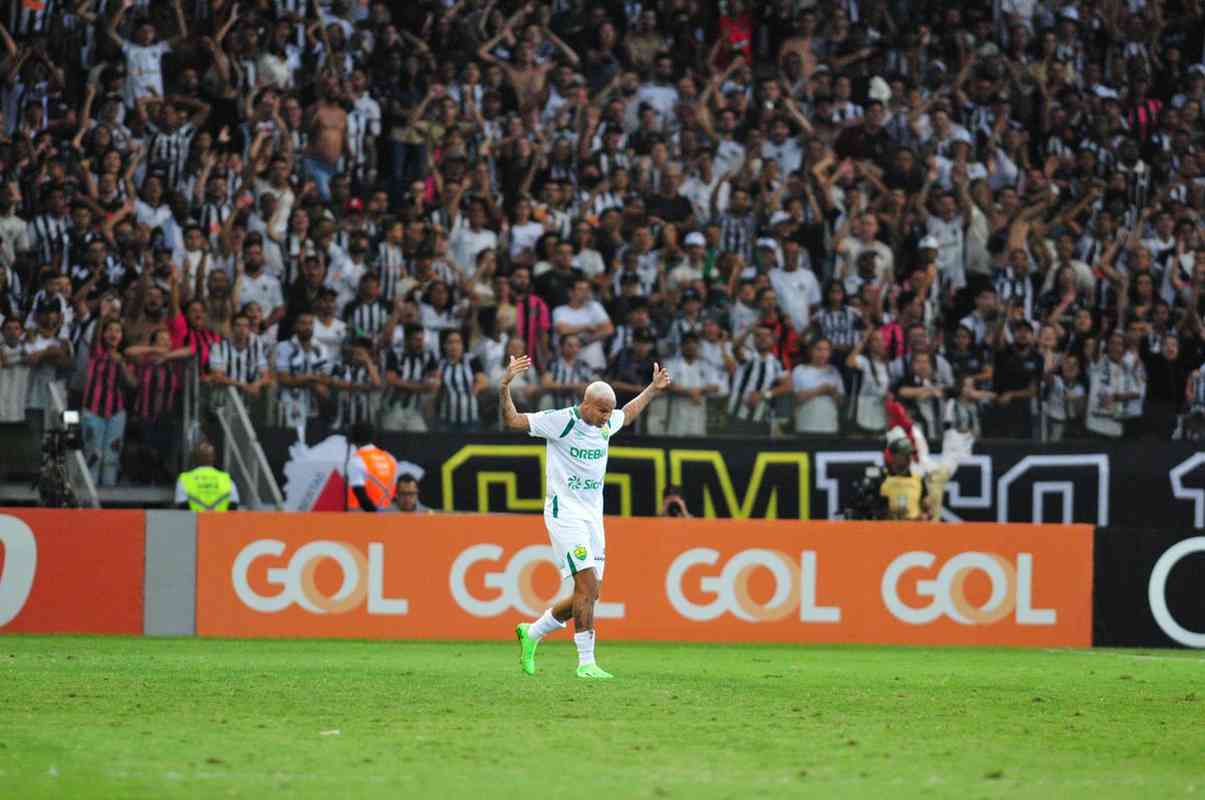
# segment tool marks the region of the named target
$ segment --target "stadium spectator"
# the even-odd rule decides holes
[[[830,362],[834,350],[828,339],[820,338],[811,343],[808,363],[795,366],[791,375],[795,406],[795,432],[802,434],[837,434],[840,429],[840,411],[845,389],[841,373]]]
[[[208,381],[217,386],[234,386],[246,397],[245,401],[255,412],[255,421],[260,421],[262,409],[273,381],[268,354],[270,348],[258,337],[253,335],[251,320],[246,314],[240,313],[234,316],[231,336],[210,349],[208,368]],[[220,405],[224,398],[215,402]]]
[[[487,385],[486,375],[476,358],[469,356],[465,351],[463,335],[452,329],[445,336],[443,342],[444,356],[437,368],[439,391],[437,402],[437,420],[439,428],[446,431],[471,432],[480,429],[481,421],[478,397]]]
[[[347,359],[333,366],[330,377],[330,386],[336,390],[336,414],[334,426],[335,430],[348,430],[357,422],[370,422],[375,418],[379,400],[379,393],[383,385],[376,362],[372,339],[362,336],[354,339],[349,347]]]
[[[743,350],[742,342],[751,332],[754,342],[752,352],[742,358],[740,365],[733,376],[728,408],[731,429],[747,433],[769,433],[773,417],[773,399],[790,391],[789,374],[774,351],[775,342],[773,329],[759,323],[741,336],[733,346],[738,350]]]
[[[709,399],[719,395],[724,382],[718,372],[700,356],[700,335],[692,330],[681,335],[678,357],[670,360],[666,368],[674,378],[667,393],[654,398],[647,411],[649,432],[673,436],[704,436],[707,432],[707,404]]]
[[[319,412],[330,396],[329,377],[336,358],[314,340],[314,315],[306,311],[297,318],[293,338],[277,345],[274,371],[279,389],[275,425],[305,431],[309,427],[317,438],[330,427],[327,418]]]
[[[94,480],[98,486],[114,486],[117,482],[126,422],[125,390],[136,386],[138,378],[134,366],[122,352],[124,329],[120,320],[111,318],[100,323],[99,338],[89,357],[82,400],[83,412],[81,423],[85,456]]]
[[[599,373],[580,357],[580,338],[573,333],[560,338],[559,348],[560,356],[549,364],[542,374],[542,385],[550,408],[563,408],[572,405],[578,401],[588,384],[595,380]]]
[[[424,432],[428,430],[428,419],[431,415],[427,405],[427,397],[433,395],[439,389],[438,362],[434,354],[425,347],[425,329],[416,325],[405,329],[403,347],[392,347],[386,352],[384,381],[387,387],[381,410],[380,425],[383,430],[394,431]]]
[[[404,513],[431,514],[432,510],[423,504],[419,498],[419,483],[413,474],[404,471],[398,477],[396,487],[395,504],[398,511]]]
[[[426,397],[390,381],[389,353],[405,354],[412,328],[425,329],[421,348],[395,364],[396,381],[426,385],[430,365],[415,366],[455,332],[465,352],[491,354],[519,339],[548,379],[571,333],[581,338],[582,358],[597,374],[647,326],[656,358],[679,357],[689,334],[699,334],[699,354],[733,407],[705,430],[728,433],[801,414],[788,379],[760,387],[755,325],[769,325],[770,355],[787,371],[822,337],[849,383],[835,401],[857,435],[883,433],[882,397],[923,349],[958,415],[981,417],[988,436],[1056,439],[1084,434],[1169,437],[1189,394],[1205,355],[1199,318],[1205,267],[1198,164],[1205,136],[1202,94],[1199,4],[1114,4],[1068,11],[1041,4],[1006,3],[984,15],[952,14],[939,5],[910,2],[843,4],[830,15],[807,3],[717,4],[595,4],[584,14],[571,2],[353,3],[118,3],[14,11],[4,132],[10,156],[0,159],[0,315],[23,322],[10,348],[25,347],[27,387],[6,380],[7,402],[41,415],[53,381],[81,408],[89,355],[118,299],[127,354],[168,330],[181,376],[211,369],[220,346],[262,348],[270,366],[297,359],[305,384],[281,385],[279,414],[318,424],[334,419],[339,403],[308,365],[317,344],[328,373],[352,335],[372,338],[388,388],[382,426],[417,428]],[[1149,396],[1091,406],[1080,429],[1080,383],[1123,377],[1142,367]],[[675,415],[653,410],[650,429],[670,431]],[[306,346],[297,339],[298,321],[317,313]],[[1122,334],[1122,362],[1109,358],[1113,334]],[[481,309],[496,309],[494,326],[478,325]],[[122,400],[135,409],[142,383]],[[252,326],[243,345],[239,311]]]

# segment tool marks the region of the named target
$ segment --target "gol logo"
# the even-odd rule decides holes
[[[450,590],[454,599],[463,610],[476,617],[495,617],[512,609],[529,616],[536,616],[570,593],[570,583],[564,580],[552,596],[541,596],[534,586],[534,574],[539,564],[546,563],[556,568],[551,548],[546,545],[531,545],[517,551],[500,571],[486,572],[483,582],[485,587],[497,590],[498,594],[490,599],[481,599],[473,594],[468,587],[466,579],[469,569],[480,562],[500,563],[504,552],[502,546],[485,543],[469,547],[460,553],[453,562],[449,576]],[[615,619],[625,617],[624,603],[608,603],[600,600],[595,607],[595,617]]]
[[[384,563],[384,545],[377,542],[369,543],[367,557],[358,548],[342,542],[319,540],[305,544],[296,551],[284,567],[268,567],[266,574],[266,583],[281,587],[281,591],[271,596],[261,595],[250,586],[247,574],[255,560],[269,556],[278,558],[285,553],[286,543],[273,539],[265,539],[249,543],[236,557],[232,569],[232,581],[237,596],[249,608],[262,613],[277,613],[295,604],[313,614],[342,614],[357,608],[367,602],[367,613],[371,615],[404,615],[408,613],[408,601],[403,598],[385,598],[383,585]],[[316,586],[315,575],[319,564],[326,559],[334,561],[342,571],[342,583],[334,594],[326,595]]]
[[[8,624],[21,612],[31,591],[37,564],[37,544],[32,530],[19,518],[0,514],[0,549],[3,553],[3,560],[0,569],[0,628]]]
[[[993,624],[1015,613],[1015,621],[1021,625],[1055,625],[1058,618],[1054,609],[1036,609],[1032,607],[1033,559],[1031,554],[1021,553],[1017,556],[1016,568],[1005,558],[997,554],[977,552],[964,552],[949,559],[938,572],[936,578],[918,580],[915,587],[916,594],[932,599],[929,604],[920,608],[909,606],[900,599],[898,589],[901,576],[914,569],[929,569],[937,560],[933,554],[922,551],[911,551],[898,556],[884,572],[881,585],[882,598],[888,610],[898,619],[908,624],[921,625],[930,623],[944,615],[962,625],[982,625]],[[991,582],[991,594],[983,606],[977,606],[966,597],[965,584],[968,577],[976,571],[984,573]]]
[[[1185,557],[1192,554],[1205,552],[1205,537],[1198,536],[1181,541],[1164,552],[1153,567],[1148,583],[1148,602],[1155,621],[1168,637],[1187,647],[1198,648],[1205,648],[1205,633],[1192,631],[1180,623],[1172,614],[1167,603],[1166,585],[1172,569]],[[0,612],[0,625],[4,622],[3,616]],[[4,603],[0,600],[0,610]]]
[[[803,551],[798,563],[784,553],[766,549],[751,549],[742,551],[729,559],[717,575],[702,576],[699,580],[699,590],[715,596],[708,604],[700,605],[687,598],[683,592],[683,581],[690,568],[700,565],[715,567],[719,560],[719,552],[709,548],[694,548],[679,555],[672,563],[666,575],[666,591],[672,607],[685,618],[694,621],[710,621],[728,612],[747,622],[770,622],[783,619],[798,610],[800,620],[806,622],[832,623],[841,622],[841,608],[834,606],[828,607],[816,605],[817,575],[817,559],[815,551]],[[754,600],[749,591],[750,578],[759,570],[766,570],[773,576],[775,589],[771,597],[764,604]]]

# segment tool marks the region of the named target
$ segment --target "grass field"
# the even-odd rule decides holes
[[[565,639],[542,644],[537,677],[521,675],[511,644],[171,640],[0,636],[0,798],[458,798],[612,798],[883,797],[1168,797],[1205,793],[1205,658],[1195,653],[1123,651],[1028,651],[846,647],[652,645],[599,642],[600,664],[618,675],[612,682],[585,682],[574,678],[575,653]]]

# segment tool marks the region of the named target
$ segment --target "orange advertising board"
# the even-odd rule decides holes
[[[713,641],[843,642],[952,645],[1087,646],[1091,645],[1092,527],[1082,525],[854,523],[609,518],[606,571],[595,623],[606,638]],[[560,583],[540,517],[455,515],[241,514],[198,517],[197,633],[213,636],[506,639],[516,622],[538,616],[569,583]]]
[[[0,512],[0,632],[46,633],[59,632],[121,634],[142,634],[143,627],[145,551],[145,516],[143,511],[122,511],[15,509]]]

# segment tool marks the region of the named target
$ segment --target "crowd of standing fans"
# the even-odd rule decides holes
[[[179,439],[181,386],[195,364],[212,405],[234,386],[261,425],[297,429],[310,438],[369,419],[388,432],[496,428],[496,386],[510,355],[531,354],[537,366],[512,387],[525,409],[568,405],[597,377],[612,382],[622,402],[648,382],[655,361],[670,365],[674,388],[641,421],[649,435],[883,433],[886,396],[898,397],[934,441],[950,425],[982,435],[1048,441],[1085,436],[1201,439],[1205,434],[1202,310],[1205,306],[1204,14],[1200,0],[938,2],[922,0],[408,0],[13,0],[0,36],[0,421],[39,430],[55,383],[82,413],[88,459],[101,485],[138,478],[143,453],[171,453]]]

